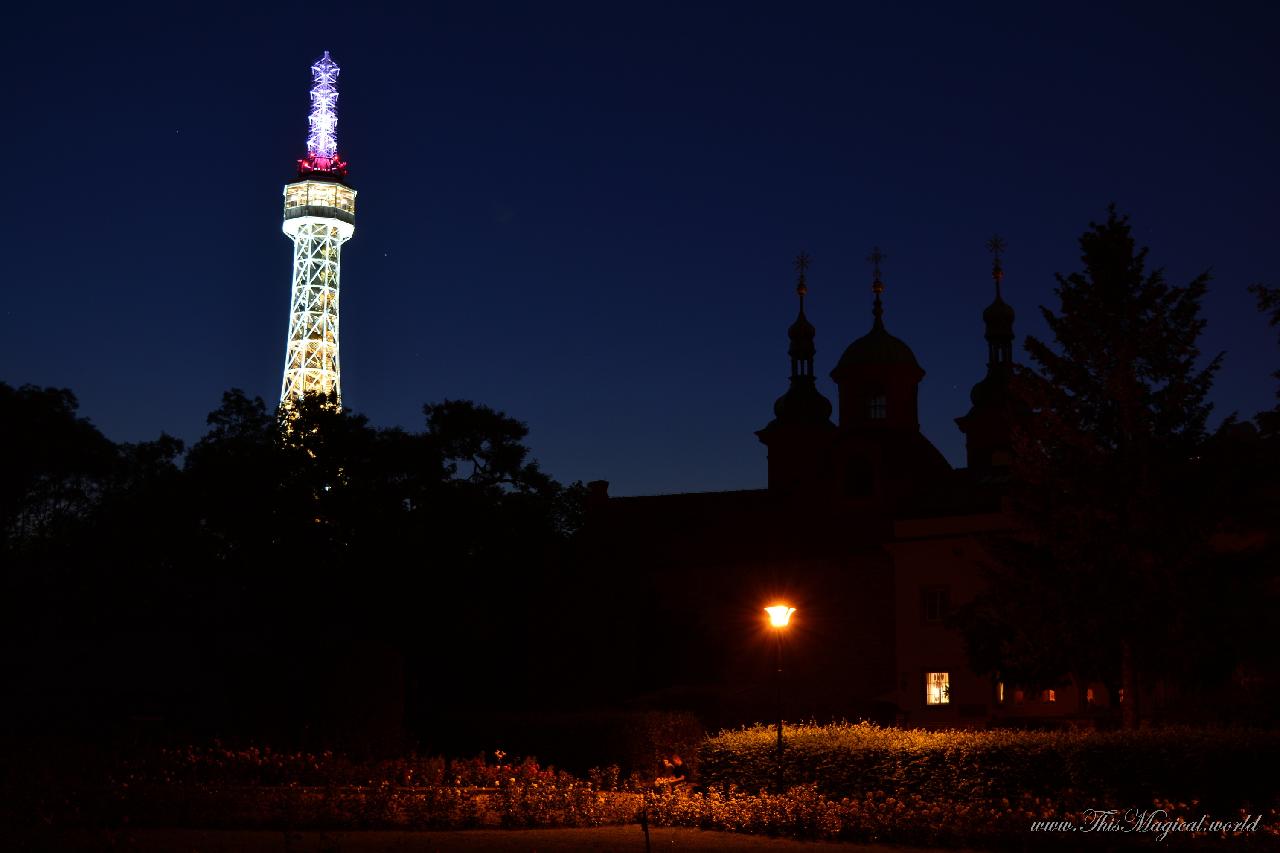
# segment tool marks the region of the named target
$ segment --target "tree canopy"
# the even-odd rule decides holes
[[[995,546],[1000,566],[994,570],[989,590],[960,615],[976,668],[1010,679],[1049,685],[1073,675],[1081,684],[1098,679],[1124,689],[1126,722],[1132,724],[1139,688],[1157,678],[1186,679],[1204,676],[1206,634],[1220,627],[1222,614],[1194,612],[1214,582],[1210,539],[1220,516],[1211,500],[1216,467],[1209,461],[1208,393],[1223,356],[1203,359],[1197,343],[1206,322],[1199,312],[1209,279],[1207,272],[1180,286],[1170,284],[1160,268],[1149,269],[1147,249],[1136,246],[1128,220],[1111,207],[1105,221],[1092,224],[1079,238],[1082,270],[1057,277],[1058,308],[1041,307],[1053,341],[1028,336],[1025,345],[1031,364],[1018,367],[1015,387],[1032,412],[1016,426],[1012,498],[1025,533]]]
[[[334,666],[375,667],[379,656],[402,659],[411,700],[429,706],[441,700],[440,679],[448,679],[449,691],[479,703],[497,688],[518,705],[525,661],[540,649],[518,633],[511,615],[550,592],[546,581],[578,519],[582,488],[562,486],[531,462],[524,423],[469,400],[425,405],[422,431],[373,428],[364,417],[320,399],[305,399],[279,411],[235,388],[208,417],[208,431],[183,455],[183,443],[168,436],[138,444],[114,444],[81,416],[70,391],[0,385],[0,451],[5,454],[0,494],[10,658],[35,683],[76,683],[121,714],[152,702],[181,707],[180,715],[221,727],[232,721],[319,719]],[[467,656],[449,656],[448,648],[467,642]]]

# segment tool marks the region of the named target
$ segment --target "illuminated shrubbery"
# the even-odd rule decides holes
[[[1112,850],[1117,838],[1090,836],[1086,844],[1072,833],[1032,832],[1035,821],[1067,821],[1087,827],[1081,812],[1048,798],[1024,795],[1011,799],[973,799],[943,795],[927,797],[918,794],[896,797],[882,790],[870,791],[858,797],[828,798],[812,783],[792,788],[783,795],[712,790],[702,793],[671,790],[647,798],[649,817],[656,824],[820,840],[974,847],[996,850]],[[1256,833],[1235,835],[1216,833],[1177,835],[1175,841],[1191,838],[1202,844],[1209,837],[1229,838],[1234,850],[1249,840],[1270,848],[1280,836],[1280,809],[1272,807],[1264,811]],[[1163,809],[1170,820],[1180,817],[1195,821],[1205,810],[1201,804],[1148,799],[1123,806],[1140,810]],[[1125,834],[1119,840],[1130,850],[1135,843],[1154,842],[1155,834],[1135,838]],[[1237,820],[1247,816],[1244,810],[1217,813],[1218,818]]]
[[[876,790],[896,798],[921,797],[931,801],[984,801],[1036,797],[1049,798],[1067,808],[1109,802],[1146,802],[1156,795],[1187,801],[1194,799],[1222,809],[1273,802],[1280,789],[1274,774],[1256,774],[1256,768],[1280,763],[1280,731],[1173,727],[1124,732],[938,731],[893,729],[862,723],[787,727],[783,767],[785,786],[809,785],[829,797],[859,799]],[[748,793],[772,788],[776,775],[776,735],[770,727],[759,726],[723,733],[709,740],[701,752],[700,781],[709,788],[735,787]]]
[[[1071,834],[1030,833],[1032,821],[1082,821],[1085,809],[1164,809],[1169,818],[1209,815],[1228,821],[1261,814],[1256,840],[1262,845],[1280,840],[1280,783],[1273,774],[1255,772],[1280,760],[1280,731],[1168,728],[1123,732],[913,731],[844,724],[788,727],[784,762],[786,793],[772,794],[776,755],[773,729],[758,727],[721,733],[703,743],[697,777],[688,783],[626,781],[615,766],[590,772],[587,781],[530,760],[511,761],[502,753],[449,763],[429,756],[359,764],[336,754],[279,753],[264,749],[190,749],[163,751],[133,762],[115,775],[105,797],[83,801],[77,814],[56,816],[77,824],[289,829],[582,827],[635,822],[643,814],[652,824],[818,839],[977,847],[984,849],[1074,849]]]
[[[458,829],[479,827],[592,826],[633,821],[640,806],[640,794],[619,791],[617,767],[594,771],[587,782],[529,759],[504,763],[505,753],[496,753],[494,763],[481,756],[447,763],[437,756],[362,763],[331,753],[283,753],[260,748],[230,749],[219,747],[166,750],[131,762],[114,778],[104,810],[112,822],[126,817],[134,825],[230,828],[348,828]]]

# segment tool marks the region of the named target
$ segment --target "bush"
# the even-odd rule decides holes
[[[609,763],[619,764],[623,774],[651,778],[664,772],[663,760],[677,753],[689,762],[707,734],[695,715],[683,712],[598,710],[586,712],[473,713],[438,721],[455,753],[500,747],[510,753],[537,756],[540,760],[582,775],[594,767]]]
[[[1043,796],[1068,805],[1087,797],[1090,805],[1100,802],[1148,802],[1156,795],[1178,801],[1198,800],[1211,808],[1224,810],[1270,803],[1280,794],[1280,777],[1257,773],[1255,769],[1280,763],[1280,732],[1240,729],[1160,728],[1126,732],[930,731],[883,728],[863,723],[855,724],[789,726],[784,730],[783,777],[785,787],[810,784],[827,797],[860,798],[870,791],[884,791],[888,796],[981,801]],[[776,772],[776,736],[772,728],[758,726],[720,734],[708,740],[700,752],[700,779],[707,786],[726,790],[731,786],[750,793],[773,788]]]

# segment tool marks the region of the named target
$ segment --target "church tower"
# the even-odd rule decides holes
[[[884,310],[881,265],[887,256],[876,246],[867,260],[873,264],[873,325],[869,332],[849,345],[830,374],[839,391],[839,433],[834,458],[844,497],[897,502],[951,469],[943,456],[920,432],[918,413],[918,387],[925,374],[908,344],[888,332],[883,321]]]
[[[992,275],[995,287],[995,299],[982,313],[988,350],[987,374],[973,388],[970,395],[972,406],[968,413],[955,421],[966,437],[967,467],[975,473],[989,474],[1008,469],[1012,456],[1011,429],[1019,408],[1010,388],[1013,374],[1014,309],[1002,299],[1003,270],[1001,255],[1007,244],[998,236],[994,236],[986,245],[993,256]]]
[[[790,383],[787,392],[774,403],[774,420],[755,434],[768,449],[768,486],[770,490],[792,491],[801,486],[811,485],[821,477],[826,467],[824,462],[835,426],[831,421],[832,403],[817,390],[814,373],[815,341],[816,330],[804,313],[804,302],[807,291],[806,271],[810,260],[803,252],[795,261],[798,278],[796,289],[799,302],[798,316],[788,330],[791,367]]]
[[[884,311],[882,297],[885,287],[881,277],[880,265],[888,257],[876,246],[868,259],[874,266],[873,294],[873,325],[869,332],[849,345],[831,374],[839,389],[839,420],[841,429],[918,429],[918,386],[925,374],[909,346],[886,330],[883,320]]]

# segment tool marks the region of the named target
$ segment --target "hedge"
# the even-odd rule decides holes
[[[1149,802],[1157,796],[1179,801],[1196,800],[1212,808],[1232,811],[1251,803],[1260,805],[1275,802],[1280,790],[1280,731],[1171,727],[1122,732],[1060,731],[932,731],[885,728],[860,722],[852,724],[786,726],[784,730],[783,788],[811,784],[825,796],[859,798],[872,791],[900,798],[912,795],[951,800],[985,800],[1031,796],[1051,797],[1060,802],[1088,799],[1092,804]],[[762,725],[723,733],[709,739],[700,751],[700,782],[707,787],[727,790],[732,786],[749,793],[773,789],[776,777],[776,731]]]

